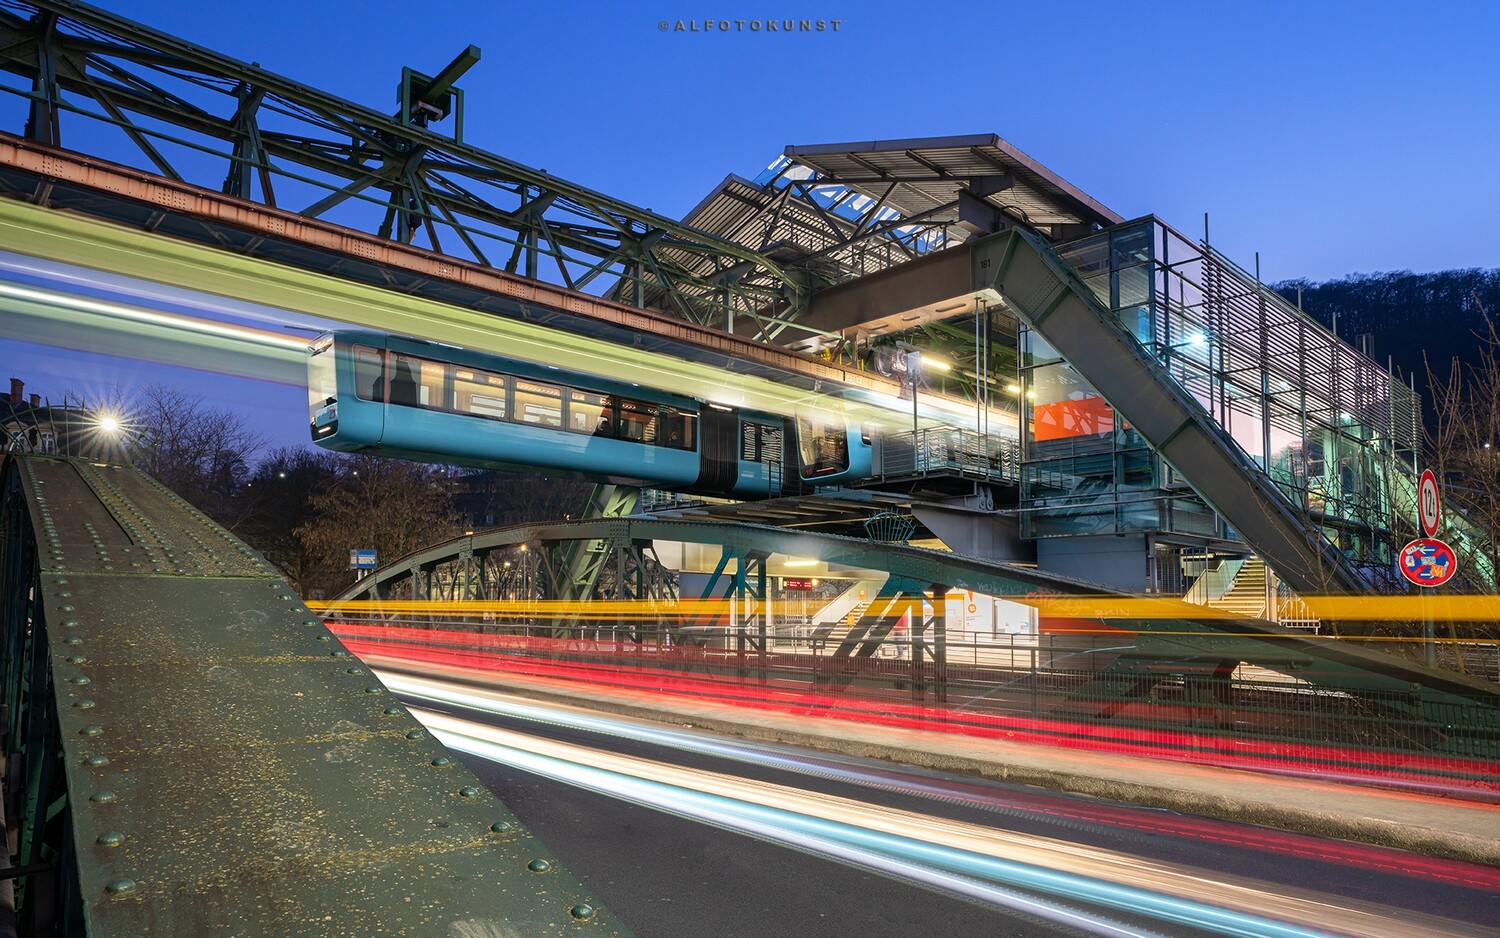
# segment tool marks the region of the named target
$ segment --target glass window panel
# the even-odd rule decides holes
[[[562,391],[558,387],[536,382],[517,380],[515,384],[515,419],[522,423],[558,427],[562,426]]]
[[[1113,267],[1118,268],[1151,261],[1153,233],[1152,225],[1143,224],[1112,232]]]
[[[508,419],[506,377],[473,369],[455,368],[454,375],[452,409],[460,413],[501,420]]]
[[[442,364],[399,353],[391,353],[391,372],[389,377],[390,403],[404,406],[441,407],[445,368]]]
[[[638,442],[654,443],[657,435],[658,423],[655,405],[629,400],[621,400],[617,406],[617,438]]]
[[[363,399],[380,402],[384,400],[381,351],[365,346],[354,346],[355,364],[355,384],[356,396]]]
[[[613,436],[612,415],[607,413],[611,397],[572,389],[569,394],[568,419],[567,428],[572,432],[605,436]]]
[[[696,448],[696,429],[697,417],[695,413],[683,411],[671,407],[663,409],[662,417],[664,430],[661,445],[680,449],[691,450]]]

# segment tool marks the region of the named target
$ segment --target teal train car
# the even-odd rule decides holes
[[[599,481],[750,500],[797,493],[821,486],[848,485],[870,477],[872,456],[871,436],[860,427],[749,411],[562,369],[444,345],[370,332],[342,331],[321,336],[308,349],[309,428],[314,443],[329,449],[484,468],[535,469]]]

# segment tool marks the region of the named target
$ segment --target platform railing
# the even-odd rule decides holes
[[[958,428],[935,427],[886,435],[883,444],[879,477],[881,481],[933,475],[957,476],[1013,484],[1019,480],[1020,464],[1020,446],[1017,440]]]

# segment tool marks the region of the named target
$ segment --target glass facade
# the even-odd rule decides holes
[[[1206,410],[1234,443],[1354,561],[1389,563],[1389,545],[1382,536],[1391,526],[1393,472],[1410,473],[1421,432],[1415,393],[1209,247],[1192,242],[1153,217],[1120,226],[1057,248],[1125,333],[1146,349],[1172,378]],[[1232,534],[1089,384],[1039,336],[1023,329],[1021,373],[1025,404],[1022,497],[1031,535],[1039,537],[1090,533],[1175,532],[1220,536]]]

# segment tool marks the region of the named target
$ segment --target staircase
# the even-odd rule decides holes
[[[1239,617],[1268,619],[1267,598],[1268,594],[1267,571],[1264,561],[1257,557],[1251,557],[1242,564],[1230,588],[1219,598],[1210,600],[1205,604]]]

